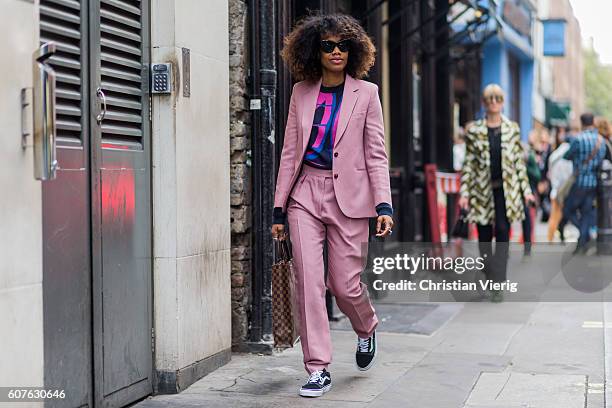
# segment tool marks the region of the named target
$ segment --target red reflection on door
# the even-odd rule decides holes
[[[122,219],[124,224],[133,225],[135,208],[135,181],[133,169],[126,168],[108,169],[101,170],[102,198],[102,213],[104,219],[108,221]]]
[[[101,143],[101,147],[103,148],[110,149],[129,150],[130,149],[129,146],[124,145],[120,145],[109,143]]]

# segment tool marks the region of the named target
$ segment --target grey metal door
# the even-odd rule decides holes
[[[39,5],[40,15],[40,35],[41,43],[53,41],[57,44],[57,52],[49,61],[57,75],[56,99],[57,103],[57,158],[60,165],[56,179],[42,182],[43,234],[44,379],[46,389],[64,389],[66,400],[50,400],[46,405],[50,407],[70,407],[93,406],[92,328],[90,230],[89,152],[90,148],[89,130],[88,71],[88,14],[87,3],[73,0],[41,0]]]
[[[151,251],[150,134],[148,78],[149,55],[148,14],[148,1],[130,0],[90,0],[90,105],[97,108],[90,110],[91,142],[92,256],[94,389],[96,402],[109,407],[122,406],[152,392],[152,348]]]
[[[152,393],[152,357],[150,137],[148,78],[149,50],[149,3],[135,0],[40,0],[41,42],[56,41],[59,50],[50,63],[57,72],[58,160],[60,167],[57,179],[43,183],[43,280],[45,343],[45,385],[50,388],[64,388],[68,399],[47,405],[65,407],[98,406],[119,407]]]

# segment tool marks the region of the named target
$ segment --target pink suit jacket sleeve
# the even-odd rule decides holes
[[[283,212],[286,212],[287,193],[288,195],[291,180],[294,170],[294,166],[296,159],[296,155],[299,151],[297,147],[298,135],[298,127],[296,99],[296,83],[293,87],[290,100],[289,111],[284,136],[284,140],[277,180],[274,199],[274,207],[281,207]]]
[[[382,108],[378,93],[378,85],[372,87],[364,129],[364,149],[366,166],[373,192],[374,204],[386,203],[391,204],[391,200],[390,183],[388,161],[385,146],[385,139]]]

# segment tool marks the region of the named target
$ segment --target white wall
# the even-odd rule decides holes
[[[153,0],[151,9],[152,45],[152,62],[173,62],[175,77],[175,90],[170,96],[153,96],[153,143],[154,283],[156,342],[156,367],[158,371],[175,372],[220,352],[228,353],[231,346],[230,262],[229,68],[228,5],[225,0]],[[191,97],[184,97],[182,90],[182,47],[190,49]]]
[[[24,87],[30,87],[32,81],[31,56],[38,44],[38,26],[37,9],[33,1],[17,0],[0,0],[0,53],[2,60],[0,67],[0,245],[0,333],[0,386],[43,386],[43,326],[42,303],[42,229],[41,184],[33,178],[33,154],[31,146],[23,151],[21,145],[21,121],[20,90]]]

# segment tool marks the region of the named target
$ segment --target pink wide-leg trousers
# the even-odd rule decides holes
[[[378,320],[369,299],[366,285],[359,280],[366,259],[362,255],[362,244],[368,241],[368,218],[349,218],[343,214],[336,201],[331,170],[317,169],[303,164],[302,172],[297,181],[289,200],[287,210],[296,280],[300,334],[305,368],[309,373],[326,368],[331,362],[332,347],[325,301],[325,290],[327,286],[336,299],[338,307],[349,319],[356,334],[363,339],[371,336],[377,326]],[[327,283],[324,278],[323,247],[326,237],[328,246],[328,272]]]

